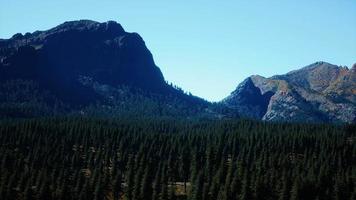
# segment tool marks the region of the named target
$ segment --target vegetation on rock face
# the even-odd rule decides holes
[[[25,118],[49,116],[77,115],[96,116],[165,116],[186,117],[207,116],[211,118],[216,118],[226,114],[226,112],[216,112],[225,109],[220,105],[214,105],[200,98],[186,93],[181,89],[166,82],[160,70],[155,64],[152,56],[141,37],[136,33],[125,32],[121,25],[115,22],[100,23],[88,20],[66,22],[56,27],[46,31],[40,31],[24,35],[18,34],[9,39],[0,40],[0,118]],[[228,112],[233,115],[238,115],[230,111]]]
[[[126,199],[130,200],[147,199],[205,199],[209,200],[222,199],[230,200],[255,199],[354,199],[356,192],[356,169],[355,165],[356,145],[356,129],[354,125],[343,126],[267,123],[241,120],[237,121],[217,121],[145,119],[121,119],[105,120],[81,118],[53,119],[49,118],[30,120],[9,120],[0,122],[0,199],[67,199]]]

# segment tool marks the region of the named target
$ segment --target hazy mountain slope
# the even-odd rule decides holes
[[[261,119],[269,121],[296,121],[319,122],[355,122],[356,118],[355,93],[356,84],[355,73],[355,65],[351,70],[345,67],[341,67],[324,62],[317,62],[301,69],[290,72],[284,75],[278,75],[270,78],[266,78],[259,76],[252,76],[248,78],[250,84],[246,86],[246,80],[238,86],[236,90],[228,97],[224,99],[221,103],[230,107],[238,110],[240,114],[249,117]],[[248,99],[259,99],[265,95],[267,103],[261,102],[257,103],[249,100],[243,101],[239,100],[248,97]],[[259,88],[252,91],[251,93],[251,88]]]

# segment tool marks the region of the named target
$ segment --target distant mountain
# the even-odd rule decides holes
[[[249,77],[239,85],[234,92],[220,103],[238,111],[240,115],[251,118],[260,119],[268,121],[288,121],[311,122],[356,122],[356,68],[355,64],[350,70],[346,67],[341,67],[324,62],[317,62],[301,69],[290,72],[284,75],[279,75],[268,78],[256,75]]]
[[[87,20],[66,22],[47,31],[37,31],[33,33],[15,34],[11,39],[0,39],[0,116],[12,116],[25,117],[51,115],[62,113],[102,114],[109,113],[113,115],[133,113],[139,115],[145,114],[164,115],[191,115],[207,113],[215,113],[208,108],[211,104],[200,98],[186,94],[180,89],[167,84],[160,70],[155,64],[152,56],[141,37],[136,33],[125,32],[121,25],[113,21],[103,23]]]
[[[120,116],[141,116],[145,117],[162,116],[191,118],[195,117],[222,118],[235,118],[239,116],[269,121],[330,122],[356,122],[356,65],[350,69],[323,62],[318,62],[298,70],[282,75],[266,78],[259,76],[252,76],[243,81],[232,94],[219,103],[211,103],[190,94],[186,94],[182,89],[167,83],[159,68],[155,64],[152,56],[141,37],[136,33],[127,33],[118,22],[111,21],[103,23],[87,20],[66,22],[47,31],[37,31],[33,33],[15,34],[11,39],[0,39],[0,118],[9,117],[33,117],[66,115],[105,116],[113,117]]]

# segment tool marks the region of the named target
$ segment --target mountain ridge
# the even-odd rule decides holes
[[[47,31],[37,31],[32,34],[25,34],[23,37],[16,35],[0,44],[2,46],[1,65],[16,65],[12,68],[18,67],[23,63],[14,63],[18,60],[23,59],[27,60],[34,59],[38,59],[42,63],[33,63],[38,67],[50,74],[53,69],[58,73],[62,72],[69,74],[69,72],[77,73],[77,71],[84,70],[90,75],[95,74],[100,81],[107,82],[116,82],[125,79],[123,82],[145,88],[155,90],[152,84],[145,84],[157,82],[157,84],[164,85],[165,81],[163,75],[160,70],[154,63],[151,53],[147,49],[143,40],[137,33],[129,33],[125,32],[121,25],[115,22],[111,21],[104,23],[100,23],[88,20],[82,20],[78,21],[66,22]],[[147,82],[139,83],[148,75],[152,75]],[[133,74],[138,77],[129,79],[123,76],[133,76]],[[24,56],[19,58],[12,58],[12,56]],[[3,74],[2,79],[7,79]],[[99,75],[103,72],[103,78]],[[61,68],[66,68],[65,71]],[[116,73],[113,78],[113,73]],[[147,87],[152,86],[152,88]]]
[[[294,70],[283,75],[277,75],[267,78],[257,75],[250,76],[253,86],[259,89],[255,94],[255,96],[269,92],[273,93],[269,100],[267,106],[257,105],[263,107],[257,111],[247,110],[245,108],[253,105],[251,103],[245,104],[237,100],[247,95],[245,94],[251,92],[250,88],[240,84],[234,92],[229,96],[220,102],[223,104],[241,111],[245,109],[245,111],[240,113],[241,115],[245,114],[246,117],[252,117],[256,115],[256,112],[266,111],[260,119],[268,121],[298,121],[321,122],[355,122],[356,113],[355,104],[355,92],[352,88],[356,88],[355,70],[330,64],[330,63],[320,61],[297,70]]]
[[[125,32],[121,25],[113,21],[101,23],[88,20],[66,22],[46,31],[36,31],[32,33],[16,34],[9,39],[0,41],[0,83],[13,89],[6,88],[0,98],[4,109],[8,110],[15,102],[21,111],[21,104],[27,104],[29,99],[17,94],[23,93],[23,88],[18,88],[15,83],[21,86],[38,90],[38,94],[49,93],[57,99],[57,104],[79,111],[86,107],[100,104],[98,110],[108,106],[113,110],[119,107],[123,110],[125,106],[140,108],[141,111],[145,111],[143,104],[147,103],[156,108],[158,114],[167,109],[162,107],[172,107],[173,102],[177,101],[177,107],[191,107],[194,103],[200,111],[208,105],[206,101],[200,98],[186,94],[181,90],[167,83],[161,71],[155,64],[151,53],[146,46],[144,41],[139,34]],[[132,96],[136,98],[143,98],[140,103],[135,101]],[[151,102],[150,97],[155,98],[157,102]],[[135,106],[129,99],[136,102]],[[41,104],[47,104],[46,99]],[[9,98],[14,95],[18,98]]]
[[[312,122],[342,122],[353,123],[356,119],[356,64],[350,68],[337,66],[326,62],[320,61],[282,75],[277,75],[267,78],[257,75],[253,75],[245,79],[230,95],[219,102],[213,103],[187,93],[179,88],[167,83],[160,69],[155,63],[152,55],[141,36],[137,33],[127,33],[120,24],[114,21],[110,21],[101,23],[90,20],[78,20],[65,22],[48,30],[22,34],[18,33],[8,39],[0,39],[0,116],[41,116],[47,113],[51,115],[71,113],[95,115],[99,113],[112,116],[119,115],[141,115],[145,113],[149,115],[167,115],[175,117],[182,116],[190,118],[196,116],[203,116],[211,118],[235,118],[239,116],[260,120],[271,121]]]

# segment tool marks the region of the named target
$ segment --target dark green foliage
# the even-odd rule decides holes
[[[137,88],[124,85],[119,85],[114,87],[110,87],[103,91],[97,91],[100,100],[87,104],[71,104],[63,101],[55,95],[56,93],[41,87],[38,82],[31,80],[16,79],[7,81],[0,80],[0,118],[6,118],[10,119],[19,118],[50,117],[86,116],[87,117],[113,118],[122,117],[128,118],[139,117],[152,118],[163,117],[176,119],[179,118],[202,118],[215,119],[224,117],[237,118],[238,116],[235,111],[218,104],[211,103],[193,95],[189,95],[182,90],[172,85],[166,86],[171,89],[169,94],[154,93]]]
[[[353,125],[345,126],[266,123],[242,120],[238,121],[197,121],[152,119],[142,120],[105,120],[82,118],[64,118],[66,119],[0,120],[0,199],[61,199],[70,200],[79,199],[176,200],[186,199],[213,200],[219,199],[228,200],[240,200],[277,199],[281,200],[342,199],[353,199],[355,195],[355,163],[356,147],[355,142],[356,134]]]

